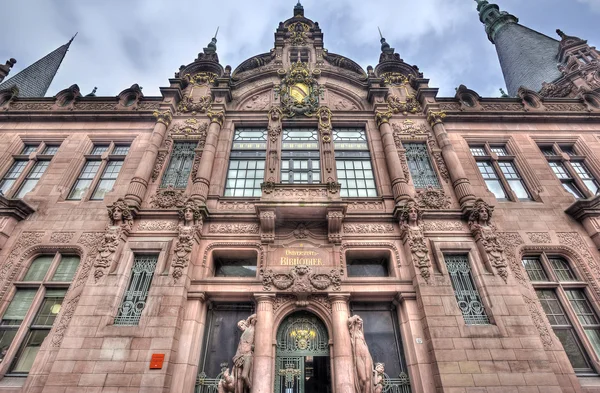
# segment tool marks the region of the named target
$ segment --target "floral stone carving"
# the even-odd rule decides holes
[[[101,243],[98,249],[98,253],[94,262],[94,276],[96,283],[111,269],[121,241],[121,236],[123,232],[122,228],[118,226],[109,226],[105,232]]]
[[[413,264],[419,271],[422,278],[428,283],[431,277],[431,264],[429,256],[429,251],[426,244],[423,230],[422,211],[414,200],[410,200],[403,208],[400,214],[400,220],[401,238],[408,247],[411,254],[411,259]]]
[[[184,206],[183,205],[185,201],[184,191],[182,190],[174,189],[173,186],[169,186],[166,188],[157,190],[156,194],[151,196],[150,205],[155,208],[168,209]]]
[[[420,207],[424,209],[432,209],[437,210],[446,209],[450,207],[450,199],[444,192],[442,188],[438,189],[428,185],[426,189],[422,189],[417,191],[416,197],[415,197]]]
[[[297,265],[288,273],[277,273],[270,269],[261,269],[260,274],[262,278],[263,286],[264,290],[269,291],[274,287],[279,290],[286,290],[290,292],[309,292],[326,290],[331,287],[335,291],[341,290],[341,271],[338,269],[333,269],[328,273],[313,273],[312,268],[306,265]]]
[[[473,206],[469,217],[468,224],[472,234],[476,241],[482,257],[484,261],[497,270],[499,276],[506,282],[508,277],[508,269],[507,260],[504,254],[503,248],[497,236],[496,228],[491,222],[493,208],[488,205],[485,201],[478,199]]]

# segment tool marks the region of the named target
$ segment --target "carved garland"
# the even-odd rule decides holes
[[[271,291],[273,287],[280,290],[288,290],[292,292],[309,292],[327,290],[330,286],[333,291],[341,291],[341,283],[342,269],[333,269],[328,273],[313,273],[311,267],[306,265],[296,265],[291,269],[290,273],[276,273],[271,269],[260,269],[260,276],[262,277],[263,287],[264,291]]]

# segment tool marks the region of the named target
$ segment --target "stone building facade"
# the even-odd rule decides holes
[[[600,390],[600,199],[596,195],[600,178],[600,54],[583,40],[563,34],[556,45],[559,74],[537,87],[521,87],[512,97],[484,98],[462,85],[454,97],[441,98],[415,66],[407,65],[383,38],[379,64],[364,70],[350,59],[326,50],[319,25],[306,17],[299,3],[292,17],[276,27],[274,48],[236,67],[221,67],[214,39],[193,62],[179,70],[157,97],[145,97],[136,84],[115,97],[82,96],[76,84],[52,97],[20,97],[18,84],[0,90],[0,317],[0,392],[165,392],[340,393],[471,392],[592,392]],[[514,31],[524,37],[527,29],[492,3],[476,1],[491,40]]]

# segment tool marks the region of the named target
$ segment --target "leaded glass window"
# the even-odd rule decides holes
[[[70,193],[68,199],[74,200],[78,200],[82,199],[87,192],[91,186],[93,180],[101,165],[102,161],[98,160],[88,160],[85,164]]]
[[[486,325],[490,323],[484,307],[478,290],[474,283],[470,265],[467,255],[444,255],[445,262],[455,294],[458,305],[463,315],[466,325]]]
[[[531,281],[548,281],[548,278],[542,266],[540,259],[537,257],[525,257],[522,259],[522,263]]]
[[[59,146],[55,145],[46,145],[42,153],[44,155],[54,155],[58,152]]]
[[[600,185],[587,164],[588,158],[582,155],[578,145],[559,145],[555,144],[551,146],[540,146],[541,151],[546,157],[550,167],[562,185],[564,189],[576,198],[588,198],[597,194],[600,188]],[[567,154],[568,158],[565,158],[563,154]],[[549,155],[550,151],[552,151],[553,155]]]
[[[158,255],[135,255],[129,285],[126,291],[114,323],[116,325],[138,325],[142,312],[144,310],[158,259]]]
[[[413,183],[416,188],[426,188],[429,186],[436,188],[441,188],[437,175],[434,170],[430,159],[427,147],[425,143],[405,143],[404,146],[406,150],[406,158]]]
[[[168,166],[163,176],[161,184],[161,188],[165,188],[172,185],[175,188],[186,188],[193,164],[197,142],[175,142],[172,149],[170,161]]]
[[[333,130],[333,139],[335,147],[335,152],[338,182],[342,185],[340,193],[342,197],[376,197],[377,194],[372,164],[365,131],[363,128],[337,128]]]
[[[39,145],[34,145],[26,144],[23,149],[21,153],[23,155],[28,155],[37,151]]]
[[[282,145],[281,176],[281,183],[288,184],[315,184],[321,182],[320,158],[317,129],[307,128],[283,128]]]
[[[44,173],[48,167],[50,161],[37,161],[26,176],[24,181],[16,195],[16,198],[21,198],[30,191],[37,185],[38,181]]]
[[[27,160],[15,160],[11,167],[9,169],[0,182],[0,191],[2,194],[6,194],[21,174],[26,166],[28,162]]]
[[[570,290],[565,290],[568,299],[579,320],[585,331],[586,335],[593,347],[597,355],[600,355],[600,322],[596,314],[585,293],[582,289],[572,289]]]
[[[105,167],[103,172],[91,198],[92,199],[99,200],[104,199],[105,195],[112,190],[123,164],[123,160],[116,160],[112,161],[109,161]]]
[[[261,197],[261,184],[264,180],[265,161],[267,140],[267,130],[264,128],[238,128],[235,130],[226,182],[224,196],[243,197]]]
[[[577,281],[576,277],[569,265],[567,261],[560,257],[550,257],[549,259],[552,269],[556,275],[559,281],[564,282],[568,282]]]
[[[485,181],[487,188],[494,194],[496,198],[502,200],[506,200],[507,196],[503,186],[491,162],[492,161],[478,161],[477,165],[481,174]]]

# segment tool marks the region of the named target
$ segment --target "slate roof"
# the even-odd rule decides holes
[[[495,35],[495,44],[509,95],[513,97],[517,95],[519,87],[523,86],[538,93],[542,89],[542,82],[552,83],[562,75],[557,66],[559,62],[557,58],[559,47],[559,41],[516,23],[509,23],[502,27]]]
[[[0,90],[10,88],[16,85],[19,90],[18,97],[44,97],[54,78],[65,56],[74,37],[69,42],[61,46],[50,53],[6,80],[0,84]]]

